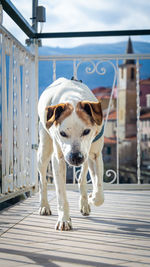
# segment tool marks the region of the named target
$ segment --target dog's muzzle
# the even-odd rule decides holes
[[[82,153],[80,152],[76,152],[74,153],[70,153],[67,158],[68,163],[75,166],[80,166],[84,161],[84,157]]]

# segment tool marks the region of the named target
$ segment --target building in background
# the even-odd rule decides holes
[[[102,107],[103,111],[107,110],[109,103],[112,89],[110,88],[102,87],[99,87],[95,88],[92,90],[93,94],[98,98],[96,99],[102,100]],[[112,98],[111,109],[117,108],[116,107],[116,98],[114,94]]]
[[[141,108],[149,106],[150,108],[150,77],[149,79],[141,80],[140,83],[140,104]]]
[[[140,116],[140,121],[141,127],[140,125],[141,133],[141,142],[142,158],[142,162],[144,166],[150,168],[150,112],[149,112],[147,113],[146,113]]]
[[[110,162],[112,167],[115,168],[116,164],[116,141],[117,143],[116,136],[116,126],[117,128],[116,121],[116,110],[112,110],[109,115],[108,117],[107,124],[105,130],[104,144],[105,144],[103,152],[104,160],[104,161],[108,163]],[[107,116],[103,117],[106,118],[106,117]]]
[[[136,171],[134,174],[134,169],[136,170],[137,164],[137,105],[136,98],[137,100],[136,83],[136,65],[134,60],[128,59],[123,62],[119,67],[118,87],[115,91],[112,100],[112,104],[105,131],[105,139],[104,137],[105,144],[103,152],[104,158],[105,163],[111,165],[114,169],[116,165],[116,145],[117,141],[116,137],[117,133],[117,123],[116,100],[116,90],[118,90],[118,124],[119,128],[118,132],[119,146],[119,153],[120,175],[128,182],[136,182]],[[141,139],[141,168],[150,168],[150,79],[145,80],[140,80],[140,97],[141,115],[140,119]],[[98,87],[92,91],[98,99],[102,99],[102,105],[104,112],[104,118],[106,118],[106,112],[109,103],[111,92],[111,88]],[[130,54],[134,53],[132,43],[130,37],[127,44],[126,54]],[[150,179],[145,181],[150,183]],[[128,168],[129,167],[131,174],[129,173]]]
[[[123,64],[119,66],[119,88],[118,92],[119,104],[119,118],[118,116],[119,124],[119,137],[120,141],[122,141],[126,138],[130,138],[131,137],[136,136],[136,116],[137,112],[136,95],[136,65],[134,60],[126,60]],[[127,54],[131,54],[133,53],[133,49],[131,39],[129,38],[126,52]]]

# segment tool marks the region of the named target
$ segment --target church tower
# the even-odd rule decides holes
[[[136,65],[134,60],[132,59],[128,59],[123,62],[123,64],[119,66],[119,88],[118,92],[119,102],[118,104],[119,108],[119,134],[120,140],[131,137],[136,136]],[[133,51],[132,43],[130,37],[129,37],[127,45],[126,53],[129,54],[135,53]]]

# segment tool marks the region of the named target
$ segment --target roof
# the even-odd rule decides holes
[[[110,99],[110,96],[106,95],[100,97],[102,99]],[[98,95],[97,97],[98,99],[99,97]]]
[[[144,84],[149,85],[150,85],[150,78],[146,79],[140,80],[140,85],[146,85]]]
[[[103,96],[108,95],[109,97],[111,93],[111,89],[110,88],[100,87],[96,87],[98,88],[94,88],[92,91],[93,93],[96,97],[101,96]]]
[[[140,118],[141,120],[145,120],[150,119],[150,112],[145,114],[144,114],[140,116]]]
[[[133,54],[134,53],[132,43],[131,38],[129,37],[126,50],[126,54]],[[133,59],[127,59],[126,61],[125,59],[125,64],[135,64],[135,60]]]
[[[117,142],[117,141],[116,137],[104,137],[104,144],[116,144]],[[130,137],[126,137],[122,140],[123,142],[126,141],[131,141],[129,142],[133,141],[136,141],[137,137],[136,139],[136,136],[132,136]]]
[[[132,43],[131,38],[129,37],[126,49],[126,54],[133,54],[134,53]],[[124,68],[126,65],[131,64],[135,64],[135,60],[133,59],[128,59],[124,60],[124,63],[120,65],[118,66],[122,68]]]
[[[104,138],[104,144],[116,144],[116,138],[113,138],[109,137],[111,138],[105,137]]]
[[[93,89],[92,90],[92,91],[94,94],[99,93],[106,92],[106,91],[111,89],[104,87],[97,87]]]
[[[134,53],[132,43],[131,38],[129,37],[127,45],[126,52],[127,54],[131,54]]]
[[[127,137],[123,140],[126,141],[133,141],[137,139],[137,137],[135,136],[130,136],[132,137]]]
[[[111,111],[113,112],[110,112],[108,116],[108,120],[116,120],[117,116],[117,115],[116,111]],[[106,114],[105,117],[106,119]]]
[[[110,99],[112,91],[113,88],[103,87],[99,87],[92,89],[92,93],[99,99]],[[116,89],[117,91],[116,87],[114,87],[114,91],[112,97],[113,99],[116,98]]]

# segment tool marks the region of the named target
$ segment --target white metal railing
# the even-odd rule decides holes
[[[80,55],[68,56],[64,55],[60,56],[40,56],[38,59],[38,48],[35,44],[31,49],[34,51],[31,53],[14,38],[4,27],[0,26],[0,88],[0,109],[1,111],[0,116],[1,134],[0,139],[2,142],[0,157],[0,164],[2,167],[0,194],[0,202],[37,186],[38,182],[36,159],[36,155],[35,148],[38,142],[38,117],[37,113],[38,91],[38,60],[47,61],[51,61],[53,66],[53,80],[57,79],[57,64],[61,61],[72,61],[73,70],[72,74],[77,80],[78,76],[79,68],[83,63],[90,64],[85,68],[86,74],[93,74],[95,71],[100,77],[106,74],[107,70],[102,63],[107,63],[112,67],[114,74],[114,78],[112,84],[112,89],[105,122],[107,125],[107,120],[111,106],[112,98],[115,86],[117,86],[117,95],[119,91],[119,84],[118,71],[120,60],[131,59],[136,59],[136,73],[137,127],[137,184],[140,184],[141,180],[141,168],[140,164],[141,156],[140,138],[141,133],[140,124],[140,88],[139,84],[140,78],[139,72],[140,67],[139,60],[144,59],[150,59],[150,55],[145,54],[139,55],[134,54],[130,55]],[[120,181],[119,174],[120,170],[119,153],[119,132],[118,113],[119,107],[117,98],[116,108],[117,112],[116,149],[116,169],[111,168],[106,170],[106,176],[108,177],[113,176],[110,182],[119,185]],[[73,171],[73,183],[75,183],[78,178],[79,170],[74,168]]]
[[[114,77],[112,85],[112,90],[109,103],[106,117],[105,124],[106,125],[111,106],[112,96],[113,96],[115,85],[117,88],[117,97],[116,104],[117,118],[116,122],[117,126],[116,133],[116,166],[115,170],[113,169],[107,169],[105,175],[108,177],[112,176],[110,183],[116,183],[119,185],[120,181],[119,174],[120,165],[119,158],[119,144],[120,140],[119,135],[119,125],[118,121],[119,115],[119,102],[118,98],[119,86],[119,65],[121,61],[129,59],[134,59],[136,63],[136,101],[137,105],[136,109],[137,115],[137,172],[137,184],[141,184],[141,168],[140,164],[141,158],[140,135],[141,135],[140,124],[140,66],[139,61],[145,59],[150,59],[150,54],[124,54],[122,55],[71,55],[54,56],[56,55],[48,56],[39,56],[39,61],[50,61],[53,67],[53,71],[52,76],[54,81],[57,77],[58,79],[57,72],[57,65],[61,62],[72,61],[73,71],[72,75],[77,79],[78,78],[79,66],[83,63],[87,63],[87,67],[85,67],[85,72],[88,74],[93,74],[94,72],[101,76],[106,74],[108,70],[104,67],[103,63],[108,63],[113,68],[114,72]],[[79,170],[73,169],[73,182],[78,179]],[[101,66],[102,63],[102,68]],[[91,78],[92,80],[92,75]]]
[[[36,44],[34,48],[34,54],[30,52],[13,37],[4,27],[0,25],[0,63],[1,69],[0,73],[1,99],[1,113],[2,145],[1,158],[2,172],[0,193],[0,201],[7,199],[29,189],[37,186],[36,152],[32,149],[32,145],[37,144],[38,140],[38,117],[37,113],[38,91],[38,85],[37,81],[38,73],[38,64],[37,59],[38,57]]]

